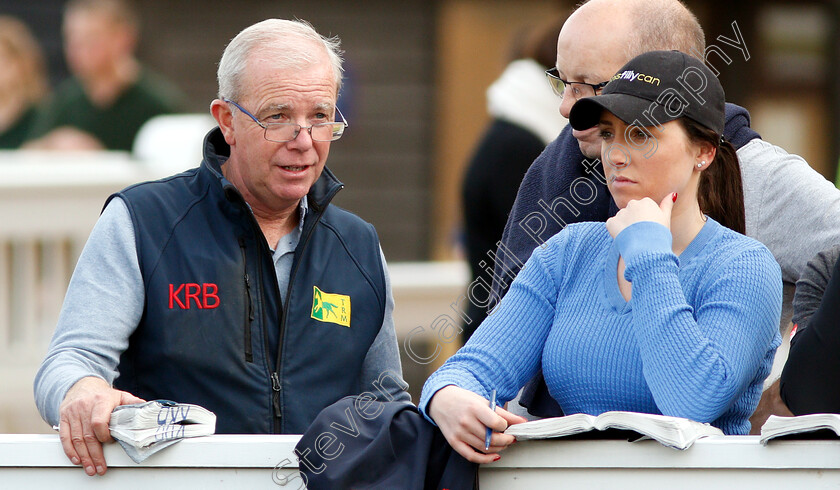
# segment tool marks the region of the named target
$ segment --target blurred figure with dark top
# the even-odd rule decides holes
[[[0,16],[0,64],[3,68],[0,72],[0,143],[0,149],[16,149],[23,143],[35,118],[37,104],[43,99],[47,92],[46,70],[42,50],[26,25],[13,17]]]
[[[840,396],[837,389],[837,382],[840,377],[840,357],[836,354],[840,343],[840,244],[829,249],[818,254],[808,264],[797,283],[793,305],[794,309],[793,321],[795,326],[791,340],[790,352],[780,379],[780,398],[792,414],[799,415],[815,413],[840,413]]]
[[[545,78],[545,70],[554,65],[556,57],[556,40],[565,18],[554,20],[515,39],[510,62],[503,73],[487,90],[488,112],[493,118],[479,141],[466,171],[462,186],[462,193],[465,245],[471,272],[471,284],[482,279],[488,292],[492,283],[492,269],[494,261],[487,254],[496,250],[520,183],[528,168],[549,142],[555,139],[568,121],[556,110],[556,98]],[[465,342],[487,315],[486,305],[480,304],[483,299],[480,293],[468,305],[467,315],[470,319],[464,322],[463,341]]]
[[[817,254],[804,268],[797,282],[794,296],[790,350],[780,378],[764,391],[758,407],[750,420],[752,425],[751,434],[760,434],[761,428],[770,415],[789,416],[817,413],[840,413],[840,396],[837,389],[837,383],[840,376],[840,359],[837,354],[840,343],[840,243]]]
[[[63,24],[64,48],[68,67],[73,76],[58,87],[54,96],[39,114],[30,137],[38,139],[27,144],[31,148],[68,150],[88,149],[131,150],[136,133],[147,120],[157,115],[178,112],[181,106],[181,95],[176,88],[142,66],[134,56],[138,36],[139,24],[136,14],[126,0],[70,0],[65,7]]]

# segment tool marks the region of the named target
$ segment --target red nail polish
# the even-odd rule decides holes
[[[494,462],[499,460],[501,457],[502,456],[498,455],[493,459]]]
[[[679,195],[675,192],[672,197],[672,202],[676,202],[678,196]]]

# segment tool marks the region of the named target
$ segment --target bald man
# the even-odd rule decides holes
[[[695,16],[678,0],[591,0],[580,7],[568,18],[559,35],[556,68],[548,74],[561,89],[560,113],[567,118],[573,103],[582,98],[596,95],[617,70],[636,55],[649,51],[675,49],[704,59],[716,70],[727,62],[743,62],[749,59],[749,51],[735,22],[732,33],[716,38],[716,44],[706,46],[703,31]],[[749,127],[749,112],[733,104],[727,104],[724,136],[737,150],[742,172],[746,219],[746,234],[764,243],[782,267],[786,295],[781,325],[788,326],[793,286],[808,260],[818,252],[840,242],[840,191],[807,164],[803,159],[765,141]],[[599,159],[601,144],[595,128],[579,131],[566,127],[531,166],[522,182],[496,254],[493,291],[487,302],[492,309],[505,293],[512,280],[534,250],[569,223],[585,221],[604,221],[618,211],[608,192]],[[523,389],[521,403],[535,416],[554,416],[563,414],[546,390],[540,374]]]

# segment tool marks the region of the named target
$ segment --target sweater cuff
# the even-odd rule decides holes
[[[424,386],[420,401],[418,405],[418,409],[425,419],[432,423],[433,425],[438,426],[430,416],[427,411],[429,403],[436,393],[446,386],[452,385],[455,383],[447,382],[442,382],[435,385],[437,386],[429,387]]]
[[[446,364],[428,378],[423,387],[418,405],[418,409],[426,419],[436,425],[429,415],[427,410],[430,402],[437,392],[448,386],[453,385],[480,395],[486,398],[488,397],[485,391],[474,377],[467,372],[458,369],[454,369]]]
[[[672,236],[669,229],[663,225],[652,221],[641,221],[633,224],[627,227],[618,234],[615,239],[616,247],[628,267],[635,259],[644,253],[654,252],[667,253],[672,253]]]

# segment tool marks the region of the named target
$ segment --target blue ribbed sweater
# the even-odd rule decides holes
[[[424,414],[430,397],[444,386],[454,384],[487,397],[495,387],[500,404],[513,399],[520,387],[542,367],[550,393],[567,414],[582,412],[597,415],[609,409],[671,415],[714,424],[728,434],[747,434],[750,427],[748,419],[756,406],[780,339],[778,329],[782,297],[781,270],[770,252],[758,242],[725,228],[710,218],[679,258],[671,250],[672,236],[666,227],[649,221],[633,224],[612,240],[603,223],[573,223],[536,249],[500,304],[465,345],[425,382],[419,405]],[[619,290],[616,277],[619,254],[626,260],[625,276],[632,284],[632,298],[626,303]]]

